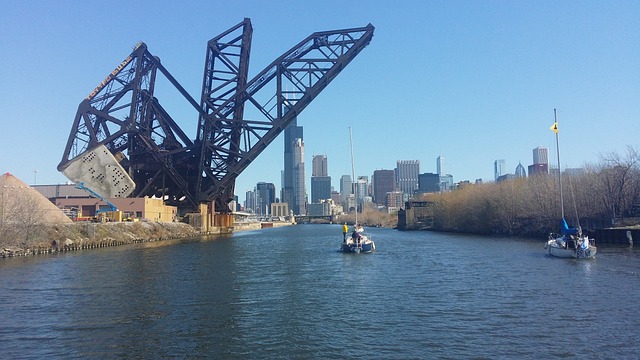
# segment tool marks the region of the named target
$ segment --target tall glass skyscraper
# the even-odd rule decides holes
[[[340,181],[340,203],[342,204],[346,211],[348,210],[348,206],[346,205],[348,197],[348,195],[353,193],[353,183],[350,175],[342,175]]]
[[[436,160],[437,174],[441,176],[444,175],[444,159],[441,155],[439,156],[438,156]]]
[[[256,214],[265,216],[270,215],[271,209],[271,204],[275,202],[275,185],[272,183],[259,182],[256,186],[256,209],[254,209]]]
[[[306,213],[306,193],[304,175],[304,155],[303,128],[297,125],[297,119],[294,119],[284,131],[284,164],[283,185],[281,194],[282,202],[286,202],[295,215],[302,215]]]
[[[317,204],[322,200],[331,199],[331,177],[328,176],[328,164],[326,155],[314,155],[312,159],[311,195],[311,203]]]

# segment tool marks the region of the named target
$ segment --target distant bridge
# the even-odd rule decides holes
[[[276,59],[252,79],[247,80],[252,31],[250,19],[245,20],[207,42],[204,76],[199,101],[195,100],[178,82],[141,41],[133,50],[79,105],[58,170],[77,183],[83,183],[102,196],[139,197],[154,196],[163,198],[168,205],[178,206],[182,212],[202,210],[202,204],[214,204],[215,211],[229,213],[228,204],[233,198],[236,178],[372,40],[374,28],[371,24],[358,28],[318,32],[312,34]],[[193,112],[198,124],[194,140],[186,135],[155,96],[157,77],[164,77]]]
[[[301,215],[299,216],[295,216],[295,219],[297,223],[309,223],[313,221],[314,220],[326,220],[330,222],[335,222],[335,216],[331,215],[321,216]]]

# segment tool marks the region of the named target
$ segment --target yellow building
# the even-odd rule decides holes
[[[176,220],[177,216],[177,207],[165,205],[161,199],[147,198],[112,198],[107,200],[116,206],[118,210],[122,212],[123,219],[139,220],[144,219],[154,222],[172,222]],[[105,211],[109,210],[109,206],[104,201],[94,198],[55,198],[54,204],[68,213],[77,213],[77,218],[81,219],[94,218],[99,210]]]

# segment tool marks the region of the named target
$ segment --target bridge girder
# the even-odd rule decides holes
[[[251,20],[246,19],[208,42],[200,104],[196,102],[143,43],[137,44],[130,55],[107,76],[80,104],[58,170],[62,171],[73,161],[98,145],[105,145],[137,185],[131,196],[162,196],[168,204],[196,210],[199,204],[215,201],[216,210],[225,212],[227,203],[233,199],[235,179],[284,129],[355,57],[372,39],[374,28],[370,23],[366,27],[314,33],[280,56],[251,80],[247,81],[252,31]],[[164,76],[198,115],[197,133],[193,141],[187,136],[154,96],[157,76]],[[247,120],[246,109],[251,113]]]

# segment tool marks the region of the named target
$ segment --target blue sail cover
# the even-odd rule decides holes
[[[561,234],[564,235],[577,235],[578,233],[578,229],[576,228],[569,228],[569,227],[565,219],[562,219],[561,222]]]

